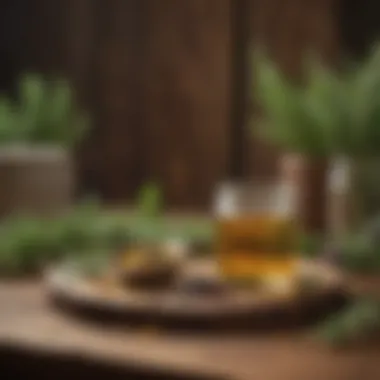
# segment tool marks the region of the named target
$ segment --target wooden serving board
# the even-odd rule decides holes
[[[113,321],[127,323],[137,322],[161,325],[171,327],[193,328],[201,329],[256,328],[260,329],[267,328],[297,326],[314,319],[323,316],[344,304],[348,294],[344,288],[342,279],[339,274],[329,267],[321,264],[313,263],[307,263],[302,269],[318,279],[318,286],[294,294],[235,289],[219,295],[190,296],[179,292],[173,289],[157,292],[138,291],[119,287],[106,287],[83,275],[72,273],[64,267],[56,267],[47,272],[45,282],[48,295],[55,305],[67,311],[76,313],[80,316],[102,321]]]

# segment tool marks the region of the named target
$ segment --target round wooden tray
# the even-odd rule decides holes
[[[114,287],[108,288],[83,275],[72,272],[64,266],[59,266],[47,271],[45,281],[49,297],[55,305],[66,311],[73,312],[83,317],[102,322],[111,322],[134,323],[184,328],[199,329],[257,328],[262,329],[266,327],[273,328],[296,326],[312,321],[333,311],[342,306],[347,299],[348,293],[343,285],[342,277],[331,267],[318,263],[304,263],[301,270],[309,276],[318,280],[318,286],[292,294],[246,290],[233,290],[224,295],[193,296],[185,295],[174,290],[146,292]]]

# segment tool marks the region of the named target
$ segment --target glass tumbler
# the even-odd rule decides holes
[[[293,216],[294,202],[294,193],[292,188],[281,183],[260,181],[256,183],[223,183],[217,190],[215,199],[216,233],[216,249],[217,261],[222,274],[226,278],[232,280],[253,280],[269,276],[290,276],[294,273],[297,256],[298,229]]]

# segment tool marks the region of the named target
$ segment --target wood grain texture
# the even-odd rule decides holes
[[[36,16],[28,24],[31,31],[28,54],[31,67],[47,72],[58,69],[64,71],[72,79],[81,100],[93,113],[95,128],[89,139],[82,144],[78,160],[80,168],[79,177],[86,191],[96,190],[109,200],[130,200],[145,180],[154,179],[162,183],[168,205],[175,207],[204,208],[208,206],[214,185],[227,174],[236,153],[231,149],[233,130],[244,126],[243,138],[250,139],[247,122],[252,113],[257,124],[261,114],[255,104],[249,105],[250,64],[246,61],[251,46],[265,45],[274,58],[291,77],[300,78],[302,55],[313,48],[330,61],[334,61],[338,48],[338,24],[335,0],[117,0],[106,2],[101,0],[57,1],[38,0],[32,14]],[[239,160],[244,167],[235,170],[252,177],[272,177],[278,173],[277,162],[278,152],[272,147],[254,139],[248,143],[236,141],[244,151]],[[239,21],[246,26],[238,27]]]
[[[119,368],[150,374],[153,378],[254,380],[258,379],[273,380],[319,380],[323,379],[338,380],[358,379],[375,380],[380,378],[379,357],[379,345],[357,349],[334,351],[325,346],[307,338],[307,334],[302,333],[225,335],[181,335],[148,329],[106,329],[102,326],[81,323],[73,319],[66,318],[52,310],[46,302],[44,291],[39,285],[29,282],[0,283],[0,301],[2,308],[0,330],[0,353],[10,348],[42,358],[50,358],[46,364],[54,362],[53,358],[79,358],[109,365]],[[1,361],[0,369],[6,364]]]
[[[229,14],[230,0],[188,0],[179,2],[175,0],[154,0],[149,3],[149,21],[147,66],[145,81],[145,107],[144,118],[147,159],[150,177],[155,178],[163,184],[168,201],[172,204],[193,207],[206,206],[210,200],[213,185],[225,175],[227,134],[229,126],[230,100],[230,33]]]
[[[130,200],[144,181],[152,179],[162,184],[167,202],[172,207],[206,207],[209,203],[214,184],[226,173],[227,135],[230,119],[230,27],[229,0],[177,1],[117,0],[106,4],[99,2],[75,4],[71,9],[70,22],[76,25],[76,33],[71,32],[71,70],[94,114],[96,129],[87,144],[83,144],[80,160],[83,167],[82,174],[89,188],[94,187],[108,200]],[[79,25],[78,19],[85,14],[85,25]],[[75,33],[82,36],[75,41]],[[89,68],[90,77],[84,68]]]

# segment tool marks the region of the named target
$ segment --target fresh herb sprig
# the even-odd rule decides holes
[[[317,328],[317,336],[332,346],[337,347],[341,347],[371,338],[375,334],[380,333],[380,301],[372,298],[362,297],[354,302],[345,309],[337,314],[329,318]]]

